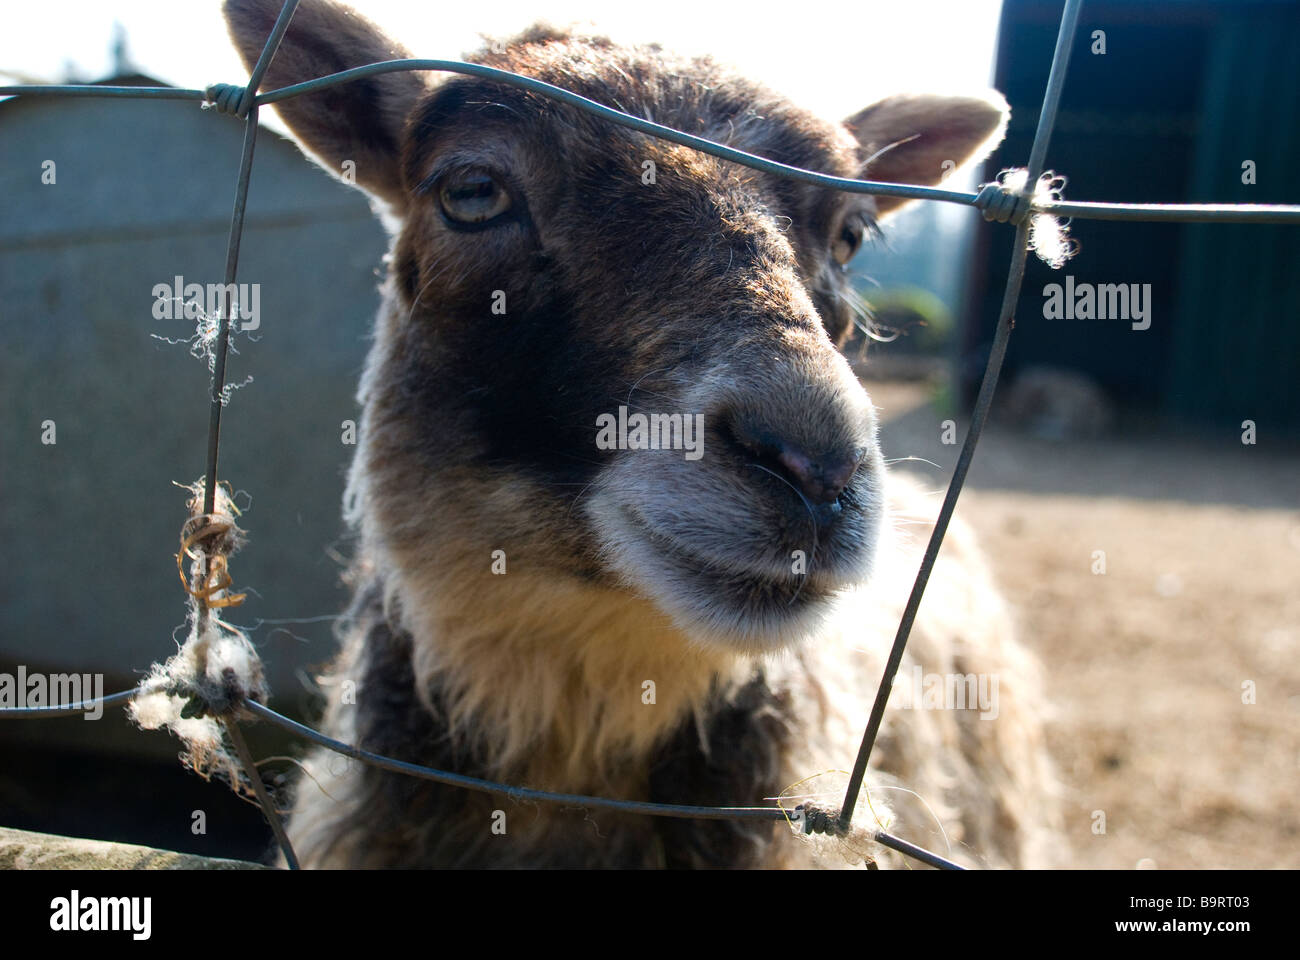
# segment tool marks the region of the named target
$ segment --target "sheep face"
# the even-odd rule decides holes
[[[773,177],[617,126],[542,96],[480,78],[395,72],[286,101],[278,108],[306,147],[336,172],[351,160],[357,182],[384,206],[395,231],[385,303],[362,390],[365,412],[352,483],[356,514],[370,544],[399,575],[437,577],[466,589],[500,562],[512,571],[644,598],[681,632],[709,647],[763,651],[812,635],[839,590],[868,576],[882,513],[875,410],[837,349],[852,327],[846,266],[892,204]],[[597,101],[791,165],[846,176],[928,184],[1000,139],[1006,109],[979,98],[899,97],[869,107],[842,125],[825,122],[711,63],[536,28],[473,59],[555,84]],[[344,7],[304,1],[262,86],[271,88],[406,53]],[[227,0],[233,34],[247,61],[254,61],[280,5],[278,0]]]

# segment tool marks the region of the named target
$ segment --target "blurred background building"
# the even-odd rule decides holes
[[[1008,377],[1037,364],[1080,371],[1097,383],[1121,410],[1141,416],[1165,416],[1191,429],[1238,429],[1247,418],[1300,429],[1300,331],[1295,304],[1300,303],[1300,230],[1284,225],[1196,225],[1075,221],[1070,232],[1079,242],[1080,254],[1057,272],[1031,257],[1007,361]],[[1068,177],[1066,198],[1119,202],[1296,203],[1300,196],[1293,173],[1300,150],[1300,14],[1295,3],[1246,0],[1145,0],[1138,2],[1087,2],[1046,164]],[[1060,4],[1033,0],[1005,0],[999,34],[995,84],[1011,103],[1013,120],[1006,139],[987,167],[991,174],[1028,157],[1058,27]],[[963,317],[959,346],[963,387],[967,398],[976,389],[996,320],[1012,240],[1008,230],[982,230],[977,233],[969,299],[975,312]],[[1138,331],[1121,320],[1049,320],[1042,318],[1043,288],[1070,274],[1077,284],[1151,284],[1151,328]]]

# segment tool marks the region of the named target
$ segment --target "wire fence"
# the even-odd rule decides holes
[[[79,85],[0,85],[0,96],[67,97],[192,100],[243,120],[245,126],[227,249],[225,290],[235,284],[260,107],[374,75],[404,70],[449,72],[492,80],[565,103],[615,124],[763,172],[843,192],[961,204],[979,209],[986,219],[1015,225],[1015,242],[992,345],[965,439],[895,636],[839,811],[824,811],[805,804],[798,808],[806,832],[847,834],[890,695],[921,602],[988,416],[1014,325],[1014,311],[1023,281],[1034,219],[1042,216],[1121,221],[1300,224],[1300,205],[1162,204],[1067,202],[1035,189],[1042,177],[1083,0],[1066,0],[1036,131],[1023,180],[989,183],[975,193],[924,186],[835,177],[784,164],[630,115],[548,83],[479,64],[446,60],[408,59],[369,64],[264,93],[257,92],[299,3],[286,0],[245,86],[217,84],[205,89]],[[447,785],[522,800],[661,817],[721,820],[789,820],[789,811],[782,807],[691,806],[558,793],[494,782],[396,760],[333,739],[291,719],[250,697],[217,712],[288,865],[296,870],[298,862],[279,813],[260,776],[235,716],[237,709],[278,726],[298,738],[383,770]],[[215,525],[217,479],[231,312],[219,312],[214,349],[202,518]],[[49,707],[0,708],[0,719],[56,717],[80,713],[94,705],[122,705],[154,689],[146,685],[86,702]],[[960,865],[881,829],[870,834],[880,844],[934,868],[962,870]],[[223,602],[214,598],[213,575],[228,584],[224,569],[214,571],[214,556],[207,554],[202,589],[188,588],[204,616]]]

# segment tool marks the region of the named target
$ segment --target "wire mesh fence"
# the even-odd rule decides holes
[[[227,243],[225,290],[234,288],[261,107],[331,87],[394,71],[433,71],[475,76],[551,98],[612,123],[769,174],[843,192],[952,203],[977,208],[987,220],[1014,224],[1015,240],[994,337],[968,429],[887,659],[839,810],[821,810],[806,804],[797,809],[805,832],[847,833],[916,616],[990,411],[1015,320],[1014,314],[1037,224],[1059,217],[1123,221],[1279,223],[1300,225],[1300,206],[1266,205],[1104,203],[1064,201],[1054,189],[1045,165],[1083,0],[1066,0],[1029,160],[1018,176],[1000,178],[974,193],[923,186],[836,177],[783,164],[622,112],[543,81],[479,64],[445,60],[409,59],[369,64],[264,93],[257,92],[294,15],[299,0],[286,0],[245,85],[216,84],[206,89],[72,85],[0,85],[0,96],[51,97],[99,97],[190,100],[244,121],[244,136]],[[259,774],[236,717],[255,718],[277,725],[295,737],[384,770],[454,787],[528,801],[662,817],[725,820],[789,820],[790,811],[780,806],[724,807],[642,802],[543,791],[476,778],[393,759],[332,739],[279,713],[251,696],[232,704],[194,703],[196,716],[208,712],[220,718],[246,777],[290,868],[298,865],[279,813]],[[178,566],[189,546],[222,533],[218,511],[218,470],[232,310],[221,310],[216,317],[205,472],[201,503],[187,524]],[[230,581],[222,555],[207,553],[192,583],[181,576],[201,618],[235,601],[225,591]],[[879,829],[871,837],[880,844],[934,868],[963,869],[957,863]],[[0,718],[27,719],[80,714],[91,704],[87,702],[49,707],[0,708]],[[95,700],[101,706],[123,705],[153,688],[146,685]]]

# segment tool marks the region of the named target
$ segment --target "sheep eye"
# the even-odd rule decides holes
[[[462,224],[481,224],[498,217],[512,208],[512,201],[510,195],[497,179],[485,171],[471,170],[452,174],[440,185],[439,200],[443,212],[450,221]]]
[[[847,264],[857,252],[862,244],[866,227],[859,222],[851,221],[843,226],[839,236],[832,246],[832,254],[837,263],[842,266]]]

